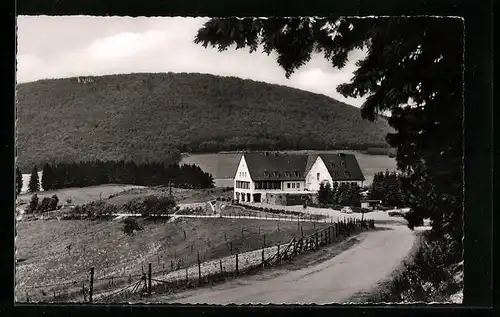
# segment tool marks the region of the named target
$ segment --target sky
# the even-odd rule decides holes
[[[198,30],[209,18],[157,17],[101,17],[79,16],[19,16],[17,22],[18,45],[17,58],[17,83],[23,83],[42,79],[147,72],[183,72],[206,73],[224,76],[232,76],[288,86],[325,95],[358,107],[365,101],[360,98],[345,98],[335,91],[338,84],[348,82],[352,77],[356,61],[364,57],[364,53],[360,51],[352,52],[347,66],[340,70],[335,68],[320,54],[314,55],[310,62],[300,68],[287,80],[284,70],[278,66],[275,55],[267,55],[258,50],[250,54],[247,49],[230,49],[221,53],[217,49],[194,44],[193,40]]]

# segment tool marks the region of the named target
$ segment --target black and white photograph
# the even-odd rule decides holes
[[[15,160],[15,304],[208,304],[217,305],[274,304],[463,303],[464,242],[464,20],[458,17],[416,16],[168,17],[21,15],[17,17]]]

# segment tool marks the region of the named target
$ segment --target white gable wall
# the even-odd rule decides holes
[[[327,181],[332,185],[332,178],[325,164],[319,155],[306,176],[306,188],[310,191],[318,191],[320,186],[320,182]],[[319,173],[319,179],[317,178]]]
[[[234,189],[234,199],[237,199],[237,193],[244,194],[253,192],[255,186],[254,183],[251,178],[246,161],[244,155],[242,155],[237,169],[236,172],[233,183]],[[237,180],[238,181],[250,182],[248,189],[240,188],[239,189],[236,185]]]

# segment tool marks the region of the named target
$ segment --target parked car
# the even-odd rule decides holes
[[[345,208],[344,206],[341,210],[342,213],[348,213],[348,214],[352,213],[352,209],[351,208],[346,206]]]
[[[409,208],[401,208],[403,209],[398,209],[392,210],[388,212],[388,215],[392,217],[403,217],[410,212],[411,212],[411,209]]]

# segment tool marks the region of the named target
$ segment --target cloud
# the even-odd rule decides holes
[[[293,74],[290,79],[286,79],[284,70],[278,65],[274,54],[269,55],[259,52],[249,53],[247,49],[230,49],[224,52],[194,44],[194,35],[208,18],[169,18],[93,17],[78,16],[72,17],[18,17],[18,82],[34,81],[39,79],[140,72],[196,72],[238,77],[293,87],[327,95],[359,107],[363,99],[347,99],[336,92],[336,85],[349,81],[355,68],[354,64],[350,64],[341,70],[335,69],[319,54]],[[354,52],[353,57],[358,58],[363,56],[363,52]],[[44,29],[43,36],[37,31]]]

